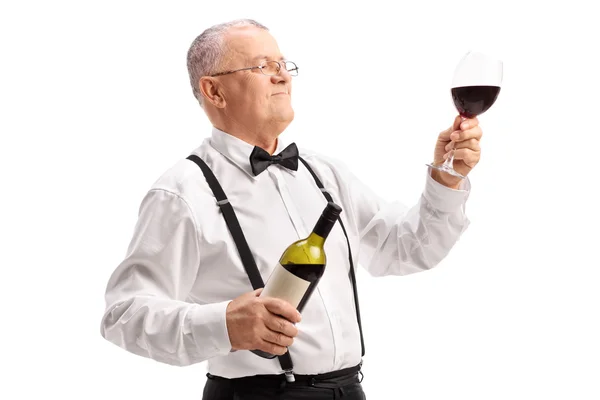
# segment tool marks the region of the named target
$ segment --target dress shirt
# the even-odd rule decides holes
[[[184,366],[207,361],[207,370],[212,374],[230,378],[283,372],[278,359],[264,359],[248,351],[232,351],[226,323],[226,308],[231,300],[253,289],[219,207],[199,167],[185,158],[186,154],[153,184],[141,202],[137,223],[125,256],[110,276],[105,293],[106,309],[101,322],[101,333],[105,339],[135,354],[173,365]],[[464,206],[471,188],[467,178],[456,191],[432,180],[428,169],[423,192],[418,202],[410,208],[398,202],[385,202],[362,183],[339,161],[299,147],[300,154],[318,174],[326,189],[343,209],[341,217],[348,234],[355,265],[361,265],[373,276],[404,275],[429,269],[437,265],[449,252],[469,223]],[[211,136],[192,152],[204,160],[213,171],[233,206],[264,282],[265,283],[284,250],[292,243],[309,235],[327,202],[308,170],[300,163],[297,172],[274,164],[256,177],[252,173],[249,158],[254,146],[213,127]],[[299,333],[289,348],[294,364],[294,372],[300,374],[324,373],[356,365],[361,361],[361,344],[349,271],[347,243],[340,224],[336,224],[324,245],[328,260],[324,275],[302,313],[302,321],[296,325]],[[286,146],[281,137],[277,141],[277,154]]]

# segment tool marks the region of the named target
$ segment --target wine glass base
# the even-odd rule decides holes
[[[434,165],[431,163],[427,164],[426,165],[430,167],[441,171],[449,174],[453,176],[460,177],[458,178],[464,179],[467,177],[457,172],[453,169],[449,167],[448,167],[444,164],[438,165]]]

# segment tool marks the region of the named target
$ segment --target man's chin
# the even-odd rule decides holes
[[[277,114],[273,120],[274,124],[278,126],[278,130],[280,133],[282,132],[290,125],[294,118],[294,114],[293,110],[288,113],[282,113],[278,115]]]
[[[295,114],[293,108],[288,108],[290,109],[281,110],[276,116],[276,120],[282,123],[290,123],[293,121]]]

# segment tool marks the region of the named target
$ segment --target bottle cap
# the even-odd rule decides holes
[[[325,219],[332,221],[338,220],[337,219],[342,211],[342,209],[340,206],[333,202],[328,202],[328,203],[322,214]]]

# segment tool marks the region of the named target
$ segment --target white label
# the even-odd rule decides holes
[[[267,296],[282,299],[288,302],[293,306],[297,308],[304,295],[309,287],[311,282],[305,280],[297,277],[288,271],[279,263],[272,272],[263,289],[259,297]]]

